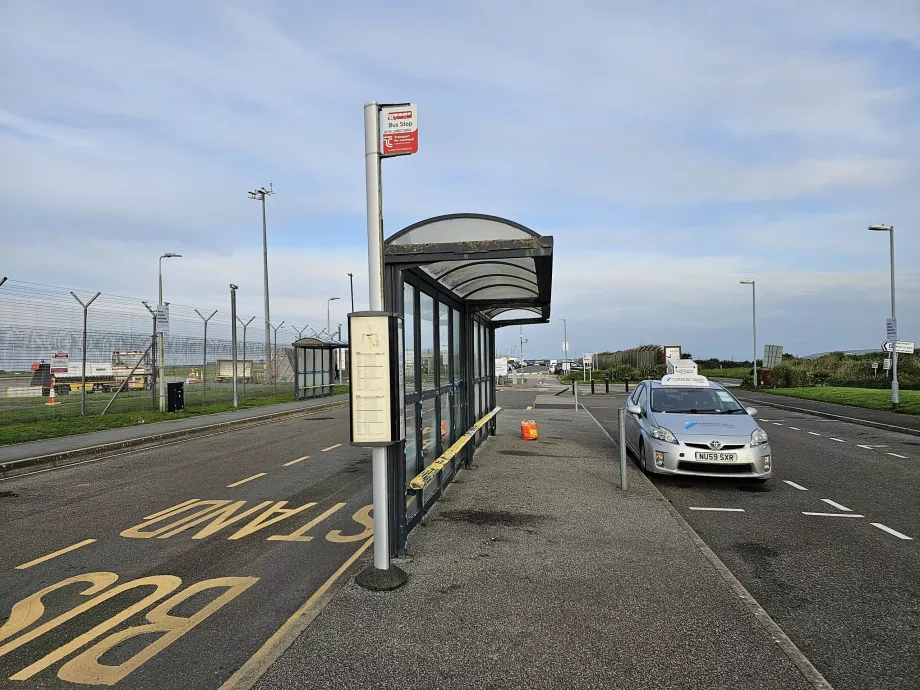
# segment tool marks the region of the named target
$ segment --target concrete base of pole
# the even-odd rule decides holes
[[[391,564],[389,568],[385,570],[376,568],[372,564],[356,576],[355,580],[358,585],[366,589],[374,591],[391,591],[397,589],[405,584],[408,579],[408,574],[397,566]]]

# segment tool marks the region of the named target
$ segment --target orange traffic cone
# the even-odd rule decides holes
[[[49,406],[60,404],[56,399],[56,394],[55,389],[53,383],[52,384],[49,391],[49,402],[45,404]]]

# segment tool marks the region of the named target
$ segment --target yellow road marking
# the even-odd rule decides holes
[[[241,690],[250,688],[272,663],[276,661],[281,655],[311,623],[335,594],[327,592],[336,582],[373,543],[374,538],[370,536],[339,568],[336,572],[313,593],[310,597],[231,677],[220,686],[219,690]]]
[[[262,472],[239,481],[226,486],[226,488],[233,488],[266,475],[266,472]]]
[[[283,466],[290,466],[300,462],[304,460],[309,459],[310,456],[304,456],[302,457],[294,460],[283,464]]]
[[[325,452],[339,447],[343,444],[339,443],[323,449],[322,450],[321,452]]]
[[[39,558],[33,560],[18,566],[16,566],[16,569],[23,570],[69,552],[73,551],[89,544],[96,542],[96,539],[88,539]]]
[[[199,499],[190,499],[181,503],[147,516],[142,519],[149,520],[163,516],[173,511],[196,502]]]

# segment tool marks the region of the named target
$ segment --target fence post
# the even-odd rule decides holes
[[[627,487],[626,458],[627,460],[626,445],[626,437],[625,426],[626,412],[625,408],[618,408],[618,414],[619,436],[620,466],[620,486],[621,490],[626,491]]]
[[[88,309],[89,307],[101,293],[97,292],[85,305],[75,293],[71,290],[71,294],[83,309],[82,353],[81,395],[81,416],[85,416],[86,390],[86,362],[87,356],[86,352],[87,342],[87,331]]]
[[[242,386],[242,397],[245,401],[246,385],[246,349],[247,327],[253,321],[255,317],[251,317],[245,324],[240,317],[236,317],[243,326],[243,332],[242,353],[243,363]],[[252,375],[252,368],[250,368],[250,375]]]
[[[239,405],[238,391],[237,329],[236,302],[236,290],[239,288],[234,284],[230,284],[231,296],[231,343],[232,365],[232,374],[233,380],[232,384],[233,402],[234,409]]]
[[[216,314],[218,310],[214,310],[210,316],[206,318],[195,308],[196,312],[203,321],[204,323],[203,357],[203,364],[201,381],[202,385],[202,404],[205,400],[206,378],[207,356],[207,329],[208,321]]]

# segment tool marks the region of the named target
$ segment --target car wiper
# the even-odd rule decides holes
[[[720,413],[724,414],[727,414],[742,413],[746,411],[738,407],[738,409],[725,410]]]

